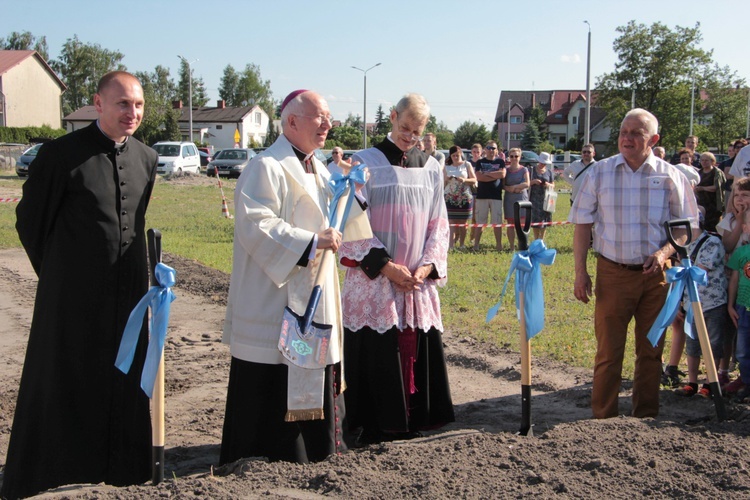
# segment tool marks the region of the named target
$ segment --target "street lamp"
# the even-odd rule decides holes
[[[184,56],[178,55],[179,58],[186,63],[188,68],[189,92],[189,103],[188,101],[189,109],[189,134],[190,142],[193,142],[193,126],[192,103],[192,76],[191,63]],[[194,63],[198,61],[197,59],[191,62]]]
[[[588,36],[587,59],[586,84],[586,112],[584,138],[584,144],[589,144],[590,140],[590,108],[591,104],[590,81],[590,70],[591,48],[591,27],[588,21],[584,20],[583,22],[588,25]]]
[[[367,149],[367,140],[366,129],[367,125],[366,120],[366,109],[367,103],[366,96],[367,84],[366,75],[368,71],[376,67],[381,65],[381,63],[377,63],[366,70],[353,66],[350,67],[363,72],[364,78],[364,96],[363,119],[363,149]]]

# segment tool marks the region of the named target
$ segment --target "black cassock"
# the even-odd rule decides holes
[[[105,136],[95,124],[42,146],[30,170],[17,211],[17,233],[39,278],[31,328],[0,494],[4,499],[22,497],[65,484],[76,483],[139,484],[149,479],[151,446],[149,401],[139,386],[147,339],[145,322],[130,374],[126,376],[113,366],[128,315],[147,290],[148,280],[145,234],[145,213],[153,186],[158,154],[131,136],[121,147]]]

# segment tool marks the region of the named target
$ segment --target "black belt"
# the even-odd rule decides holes
[[[625,264],[619,263],[607,258],[599,253],[599,257],[605,261],[615,265],[624,270],[633,271],[643,271],[643,264]]]

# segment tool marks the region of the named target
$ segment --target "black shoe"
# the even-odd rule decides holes
[[[667,365],[664,370],[661,377],[661,385],[671,388],[677,388],[681,386],[682,382],[680,377],[686,375],[686,373],[679,370],[677,366],[671,365]]]

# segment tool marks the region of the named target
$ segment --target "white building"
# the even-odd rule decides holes
[[[0,126],[9,127],[49,126],[53,128],[61,128],[62,112],[61,95],[67,88],[47,64],[40,54],[32,50],[0,50]]]

